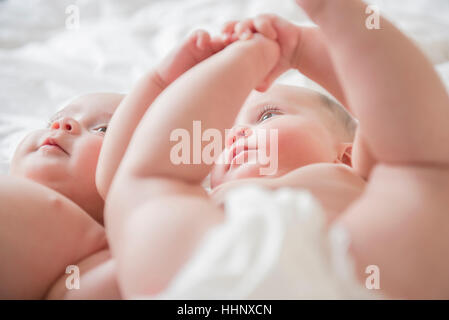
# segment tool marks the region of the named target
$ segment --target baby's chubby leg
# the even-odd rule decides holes
[[[355,262],[355,269],[361,281],[365,281],[367,266],[377,265],[379,271],[382,291],[392,297],[420,299],[427,298],[447,299],[449,291],[449,258],[449,218],[447,214],[449,186],[449,150],[446,146],[449,142],[449,96],[433,67],[421,51],[387,20],[380,19],[381,29],[366,29],[365,24],[365,4],[358,0],[296,0],[320,27],[329,43],[329,51],[349,105],[359,119],[363,139],[377,161],[369,177],[364,193],[337,221],[348,231],[351,241],[349,249]]]
[[[211,38],[207,32],[202,30],[197,30],[185,40],[166,57],[152,70],[144,75],[126,96],[120,104],[109,123],[97,166],[96,177],[97,188],[101,196],[105,199],[114,176],[124,155],[135,129],[142,118],[158,95],[168,86],[181,75],[195,65],[219,51],[223,49],[232,40],[218,37]]]
[[[319,26],[327,40],[329,51],[348,103],[351,109],[359,120],[362,133],[373,154],[379,161],[395,165],[421,165],[430,164],[447,165],[449,157],[449,149],[441,147],[441,142],[449,142],[449,132],[447,128],[449,121],[448,96],[442,82],[439,78],[432,65],[420,50],[404,35],[386,19],[380,18],[380,29],[369,29],[365,26],[366,14],[366,4],[359,0],[296,0]]]
[[[231,126],[242,104],[253,88],[262,82],[276,64],[279,57],[279,48],[277,43],[256,34],[251,40],[238,41],[194,67],[181,76],[158,97],[137,128],[114,180],[106,204],[106,227],[113,255],[117,260],[118,281],[125,298],[129,298],[144,294],[149,295],[158,293],[167,286],[172,278],[189,257],[202,235],[211,227],[222,221],[223,212],[210,201],[200,184],[209,171],[209,166],[205,164],[185,164],[175,165],[170,160],[170,153],[173,143],[169,141],[171,133],[176,129],[186,129],[192,136],[192,121],[200,119],[203,129],[214,128],[222,130]]]

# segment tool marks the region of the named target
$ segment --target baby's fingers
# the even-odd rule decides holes
[[[195,44],[197,47],[198,48],[202,50],[206,49],[207,47],[210,43],[211,39],[209,33],[203,30],[199,30],[195,32],[194,36],[195,40]]]
[[[213,53],[216,53],[220,51],[226,47],[229,43],[219,36],[216,36],[210,39],[210,46],[212,50]]]
[[[246,40],[252,38],[253,32],[256,32],[253,21],[252,19],[246,19],[236,24],[234,30],[236,36],[241,40]]]
[[[256,31],[260,33],[266,37],[272,40],[276,40],[277,38],[277,33],[274,27],[273,26],[272,21],[266,16],[259,16],[254,19],[253,24],[254,27]]]
[[[222,50],[227,44],[221,37],[216,36],[212,38],[208,32],[203,30],[197,30],[192,37],[193,40],[196,48],[200,50],[200,52],[206,52],[206,54],[216,53]]]
[[[221,31],[222,37],[222,41],[223,41],[227,44],[228,44],[236,40],[238,40],[233,37],[235,26],[238,22],[239,21],[234,20],[226,23],[225,24],[222,28]]]
[[[222,33],[225,34],[232,34],[234,32],[235,26],[238,22],[237,20],[232,20],[234,21],[230,21],[226,23],[225,23],[221,30]]]

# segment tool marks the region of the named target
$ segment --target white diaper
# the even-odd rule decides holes
[[[375,292],[361,287],[353,276],[351,261],[347,255],[348,241],[346,234],[340,226],[334,225],[327,234],[324,229],[324,216],[321,206],[309,192],[304,190],[282,189],[272,191],[256,186],[245,186],[231,191],[227,196],[225,204],[226,212],[226,219],[224,223],[209,231],[189,261],[178,274],[166,290],[154,298],[161,299],[353,299],[376,298]]]

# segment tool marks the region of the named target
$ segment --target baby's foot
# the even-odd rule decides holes
[[[237,39],[244,40],[252,38],[254,33],[259,33],[267,38],[278,42],[280,49],[280,58],[278,63],[262,84],[255,88],[260,91],[265,91],[271,84],[277,78],[284,72],[293,67],[299,41],[301,31],[299,27],[276,15],[272,14],[263,14],[254,18],[246,19],[239,22],[235,21],[228,22],[223,28],[222,32],[230,37],[234,41]]]
[[[157,74],[159,77],[159,84],[163,89],[192,67],[216,53],[220,51],[228,45],[231,41],[224,37],[211,37],[208,32],[201,30],[197,30],[190,36],[178,47],[171,52],[161,63],[156,69]]]

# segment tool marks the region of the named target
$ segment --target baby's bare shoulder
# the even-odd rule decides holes
[[[77,205],[62,195],[50,189],[26,179],[9,176],[2,176],[0,180],[0,241],[4,250],[0,250],[0,298],[42,298],[50,286],[65,270],[68,265],[75,264],[80,260],[106,246],[104,229]]]

